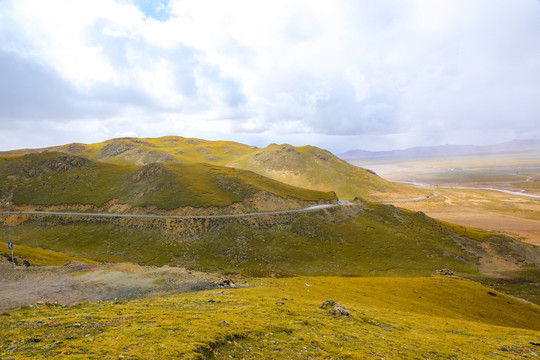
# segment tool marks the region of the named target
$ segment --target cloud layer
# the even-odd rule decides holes
[[[92,142],[120,136],[147,136],[176,135],[241,141],[261,146],[270,142],[311,143],[338,152],[353,148],[381,149],[447,143],[490,143],[518,138],[540,138],[540,3],[535,0],[488,0],[325,1],[233,1],[187,0],[155,1],[99,0],[5,0],[0,3],[0,150],[75,142]]]

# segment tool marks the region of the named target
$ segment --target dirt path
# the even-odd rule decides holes
[[[123,299],[160,296],[171,293],[196,291],[219,288],[222,280],[216,275],[186,270],[182,268],[165,266],[161,267],[141,266],[128,263],[97,265],[78,262],[72,262],[62,266],[51,266],[19,267],[12,269],[10,263],[0,263],[0,313],[10,311],[24,306],[41,302],[54,302],[64,305],[90,301]]]

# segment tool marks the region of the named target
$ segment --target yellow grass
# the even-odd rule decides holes
[[[29,261],[30,265],[62,265],[71,261],[79,261],[91,264],[94,264],[98,262],[84,258],[72,256],[54,251],[29,247],[17,244],[14,244],[14,255],[17,257],[21,257]],[[0,251],[11,256],[11,250],[8,249],[8,244],[0,241]]]
[[[537,358],[539,350],[536,344],[540,335],[540,308],[503,295],[483,286],[467,281],[448,278],[320,278],[267,279],[253,280],[248,288],[219,290],[140,300],[91,303],[67,307],[43,305],[22,309],[3,316],[0,325],[0,357],[13,356],[17,358],[72,358],[76,359],[101,358],[175,359],[227,358],[264,359],[354,359],[373,358],[402,359],[436,359],[459,358],[467,359],[516,358]],[[334,317],[319,306],[327,299],[334,299],[348,308],[352,317]]]

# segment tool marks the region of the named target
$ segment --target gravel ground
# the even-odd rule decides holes
[[[12,268],[10,263],[0,262],[0,313],[10,311],[28,305],[40,302],[54,302],[65,305],[69,305],[81,302],[103,300],[126,299],[159,296],[171,293],[197,291],[229,286],[216,275],[192,271],[177,267],[170,267],[140,266],[129,263],[95,265],[78,262],[71,262],[61,266],[37,266]]]

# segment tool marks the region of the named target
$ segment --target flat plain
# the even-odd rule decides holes
[[[437,159],[413,159],[391,162],[355,162],[355,165],[369,168],[388,180],[415,184],[420,188],[437,195],[423,201],[395,202],[395,205],[415,211],[421,211],[434,218],[462,225],[500,232],[532,244],[540,245],[540,156],[536,154],[520,154],[502,155],[493,155],[452,157]]]

